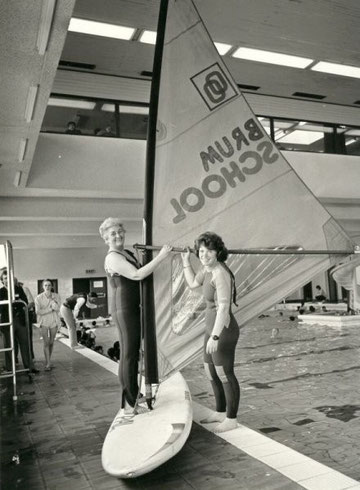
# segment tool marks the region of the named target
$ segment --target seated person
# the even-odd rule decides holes
[[[96,136],[109,137],[114,137],[116,136],[112,129],[110,125],[107,125],[105,129],[99,130],[96,134]]]
[[[76,127],[76,123],[72,121],[71,121],[67,123],[67,128],[65,132],[65,134],[82,134],[80,130]]]

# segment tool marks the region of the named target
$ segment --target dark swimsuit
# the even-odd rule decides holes
[[[236,418],[240,397],[240,388],[234,372],[235,349],[239,336],[239,328],[236,320],[231,311],[231,305],[229,310],[230,317],[230,321],[229,325],[224,327],[219,337],[217,351],[211,354],[206,354],[206,346],[213,329],[217,313],[215,300],[216,290],[215,286],[211,283],[212,273],[205,273],[202,287],[203,295],[206,303],[205,318],[205,324],[206,328],[204,340],[204,362],[208,364],[211,375],[211,382],[215,397],[216,403],[216,411],[221,412],[226,412],[227,418]],[[222,382],[219,377],[214,366],[222,366],[228,382]]]
[[[140,311],[140,286],[139,281],[132,280],[120,275],[109,275],[110,283],[110,312],[113,320],[117,327],[118,331],[120,348],[119,371],[119,377],[121,397],[121,407],[124,407],[125,400],[130,405],[134,407],[139,390],[137,378],[138,374],[138,365],[141,334]],[[140,265],[132,253],[126,250],[126,254],[118,251],[112,251],[108,253],[117,253],[121,255],[130,263],[138,269]]]

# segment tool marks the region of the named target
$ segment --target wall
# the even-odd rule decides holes
[[[145,157],[146,141],[136,140],[57,134],[51,134],[41,133],[39,138],[28,181],[28,187],[51,189],[73,189],[81,191],[105,191],[109,194],[114,193],[123,197],[136,198],[143,197],[144,189],[145,163]]]
[[[19,249],[14,249],[15,276],[28,287],[34,296],[37,294],[37,280],[47,278],[58,279],[58,283],[59,293],[62,300],[72,294],[72,279],[84,277],[104,277],[105,275],[103,264],[106,251],[106,247],[102,248],[72,249],[43,249],[39,250]],[[95,269],[95,273],[87,274],[85,269]]]

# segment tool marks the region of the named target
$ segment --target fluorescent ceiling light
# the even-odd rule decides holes
[[[100,22],[92,21],[76,18],[72,18],[70,22],[68,30],[74,32],[118,39],[129,40],[131,39],[136,29],[130,27],[126,27],[118,25]]]
[[[353,66],[334,63],[324,62],[321,61],[314,65],[310,70],[338,75],[356,78],[360,78],[360,67]]]
[[[119,112],[121,113],[134,114],[139,114],[148,115],[149,111],[148,107],[136,106],[132,106],[120,105],[119,108]],[[111,112],[115,112],[115,104],[107,103],[102,105],[101,110],[104,111]]]
[[[119,107],[119,108],[120,113],[135,114],[149,115],[149,109],[148,107],[136,106],[125,106],[123,105]]]
[[[359,141],[355,138],[351,138],[351,139],[345,141],[345,145],[349,145],[356,142],[357,141]]]
[[[139,41],[143,43],[151,44],[155,45],[156,41],[157,34],[156,31],[154,31],[144,30],[141,34],[139,38]]]
[[[105,104],[103,104],[101,108],[102,111],[111,112],[115,112],[115,104],[107,103]]]
[[[300,130],[296,130],[288,134],[283,137],[276,138],[279,143],[287,143],[296,144],[309,145],[323,138],[323,132],[308,132]]]
[[[233,46],[228,44],[216,42],[214,42],[216,48],[219,54],[223,56],[224,55],[230,51],[230,50]]]
[[[238,58],[254,61],[287,66],[297,68],[305,68],[309,66],[314,60],[306,58],[267,51],[255,49],[250,48],[240,47],[232,55],[233,57]]]
[[[350,136],[348,135],[355,136],[360,136],[360,130],[356,129],[351,129],[353,130],[350,130],[346,132],[346,136]]]
[[[93,110],[97,102],[85,101],[86,100],[68,99],[62,98],[50,97],[48,101],[48,105],[50,106],[67,107],[71,108],[82,109]]]
[[[44,55],[47,48],[52,24],[55,6],[56,0],[44,0],[42,7],[41,16],[36,46],[40,55]]]

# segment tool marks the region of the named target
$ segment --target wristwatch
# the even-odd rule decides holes
[[[219,336],[215,335],[211,335],[211,338],[216,341],[218,341],[219,340]]]

